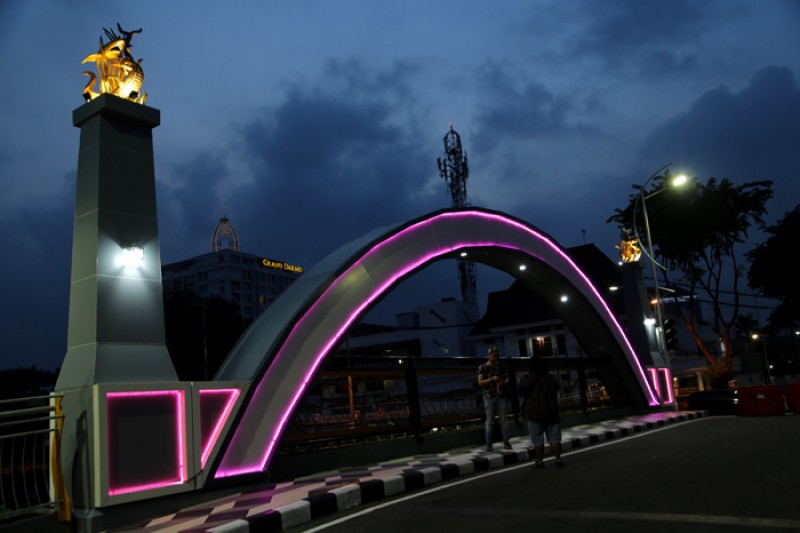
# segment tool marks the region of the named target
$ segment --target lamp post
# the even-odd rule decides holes
[[[758,333],[754,333],[750,336],[756,343],[759,339],[761,340],[762,352],[761,360],[762,364],[762,372],[764,384],[768,385],[771,384],[770,367],[769,360],[766,347],[766,340],[764,336],[760,336]]]
[[[644,194],[649,183],[664,170],[665,180],[670,182],[666,185],[681,186],[687,181],[687,177],[682,174],[670,179],[668,168],[673,163],[669,163],[656,171],[639,188],[639,194],[633,210],[633,227],[636,238],[641,241],[636,223],[636,210],[640,202],[643,215],[647,244],[646,253],[650,263],[654,286],[655,307],[656,315],[656,324],[659,332],[656,336],[658,351],[667,367],[671,367],[665,344],[664,335],[664,319],[656,266],[666,270],[662,265],[658,264],[654,257],[653,246],[647,209],[646,200],[664,191],[666,187],[660,188],[648,194]]]

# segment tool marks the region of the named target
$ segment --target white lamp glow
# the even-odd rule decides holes
[[[123,247],[117,261],[119,265],[127,267],[136,267],[140,266],[144,259],[144,251],[142,247],[136,246]]]

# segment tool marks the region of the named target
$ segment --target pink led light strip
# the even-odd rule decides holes
[[[490,247],[504,248],[518,251],[541,260],[532,252],[509,244],[493,242],[477,242],[465,240],[449,246],[440,247],[400,266],[353,310],[348,314],[342,324],[318,351],[284,409],[267,442],[263,455],[257,463],[238,467],[226,467],[225,457],[215,477],[219,478],[263,471],[270,459],[287,422],[325,356],[361,313],[365,309],[388,289],[407,274],[438,257],[459,249]],[[650,387],[644,371],[623,329],[600,294],[587,277],[577,266],[568,255],[546,237],[523,224],[496,214],[477,211],[460,211],[443,213],[407,227],[377,244],[356,261],[332,283],[322,295],[296,323],[287,337],[284,347],[300,329],[320,304],[354,269],[360,268],[368,260],[399,240],[408,238],[411,233],[424,230],[445,218],[459,219],[468,217],[486,219],[523,231],[546,245],[566,262],[580,277],[602,306],[606,313],[605,318],[611,321],[619,334],[639,375],[650,405],[658,405],[659,401]],[[262,385],[270,380],[272,367],[262,377],[254,392],[254,398],[262,394]],[[285,355],[283,346],[272,363]],[[238,427],[233,439],[242,438]]]
[[[650,375],[650,379],[657,396],[662,399],[664,405],[669,405],[673,404],[675,400],[670,369],[666,367],[648,367],[647,370]],[[661,390],[662,382],[665,386],[665,390],[667,398],[664,400]],[[659,374],[663,374],[663,382],[659,375]]]
[[[410,268],[397,273],[386,281],[354,310],[349,314],[333,336],[326,341],[322,349],[318,352],[283,412],[272,433],[272,437],[268,440],[264,455],[259,463],[235,469],[227,469],[218,471],[215,477],[227,477],[263,471],[267,464],[287,422],[304,393],[307,386],[315,374],[317,369],[328,352],[332,347],[337,342],[363,310],[367,307],[389,287],[405,274],[426,263],[439,254],[431,254],[418,261],[410,264]],[[260,382],[258,388],[265,382],[272,369],[270,368]],[[327,293],[333,289],[334,282],[318,301],[323,301]],[[316,302],[304,317],[308,316],[317,305]],[[339,279],[347,275],[346,271]],[[298,328],[297,324],[291,334]]]
[[[214,446],[222,431],[224,425],[231,413],[237,399],[240,394],[240,389],[205,389],[199,391],[200,397],[211,395],[227,395],[228,397],[222,411],[218,417],[214,427],[206,442],[202,444],[201,463],[201,468],[204,468],[210,454]]]
[[[108,494],[112,496],[155,489],[163,487],[184,484],[187,478],[187,467],[185,457],[185,421],[184,390],[162,390],[160,391],[140,391],[118,392],[107,392],[106,401],[119,398],[135,398],[159,396],[173,396],[175,401],[176,423],[177,463],[178,463],[176,478],[172,478],[133,486],[109,487]],[[112,459],[109,454],[109,464]]]

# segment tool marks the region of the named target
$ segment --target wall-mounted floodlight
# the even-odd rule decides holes
[[[465,257],[469,254],[465,251],[464,251],[460,253],[461,258],[462,257]]]
[[[525,266],[527,265],[520,265],[519,268],[520,271],[525,271],[527,267]]]
[[[122,248],[117,260],[118,265],[128,267],[138,267],[144,262],[144,251],[142,247],[138,246],[127,246]]]
[[[560,297],[560,301],[563,303],[566,303],[568,301],[568,297],[567,295],[563,295]]]

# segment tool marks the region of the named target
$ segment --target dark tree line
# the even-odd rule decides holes
[[[800,279],[794,256],[800,233],[800,205],[798,205],[775,224],[766,228],[765,231],[769,236],[767,240],[748,252],[747,256],[750,261],[750,268],[747,276],[750,287],[768,297],[778,300],[779,304],[770,315],[770,329],[776,332],[783,329],[796,330],[800,314]]]
[[[221,298],[202,299],[187,288],[166,292],[164,299],[166,342],[172,361],[180,380],[197,381],[211,379],[221,365],[227,355],[246,327],[237,307]],[[0,399],[16,399],[49,394],[55,387],[58,371],[46,371],[33,366],[28,368],[16,368],[0,370]]]
[[[53,391],[56,381],[58,375],[57,371],[50,371],[39,369],[35,366],[24,368],[16,368],[0,370],[0,399],[11,399],[24,398],[36,396],[46,395]]]
[[[713,311],[707,322],[723,346],[719,354],[715,345],[706,345],[697,334],[702,321],[694,313],[696,306],[689,304],[677,306],[683,323],[693,335],[700,353],[707,358],[711,380],[723,382],[730,378],[734,352],[733,339],[741,329],[742,289],[744,284],[766,297],[778,299],[781,303],[770,316],[770,328],[794,327],[798,319],[797,278],[789,258],[800,227],[800,214],[797,207],[774,226],[765,226],[766,204],[773,197],[772,181],[756,181],[737,185],[726,179],[709,178],[705,183],[696,182],[687,191],[668,190],[671,175],[666,170],[663,176],[656,176],[646,191],[637,186],[626,207],[617,210],[606,222],[616,222],[622,230],[629,230],[634,224],[643,229],[641,198],[645,196],[655,258],[664,268],[659,270],[664,282],[681,287],[704,300]],[[759,229],[772,236],[749,252],[743,251],[753,229]]]
[[[182,288],[166,292],[164,301],[167,347],[180,380],[195,381],[212,379],[227,355],[246,327],[237,306],[220,297],[201,298],[190,290]]]

